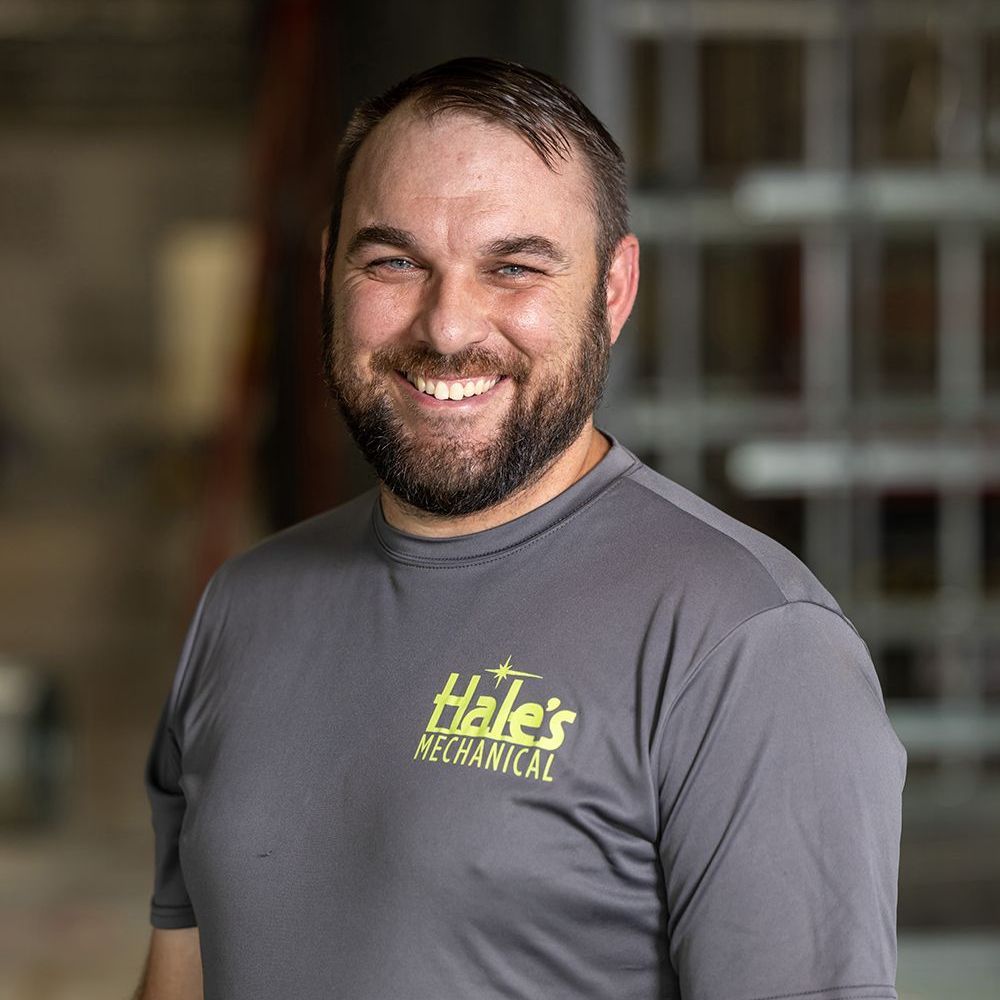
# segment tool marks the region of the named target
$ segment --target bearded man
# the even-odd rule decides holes
[[[380,483],[375,491],[274,537],[222,567],[203,595],[150,756],[148,779],[158,849],[145,1000],[277,1000],[465,1000],[894,999],[897,854],[904,764],[866,648],[833,599],[793,555],[652,471],[592,423],[612,348],[631,310],[638,280],[638,243],[628,231],[623,157],[609,134],[572,92],[545,75],[491,59],[461,59],[417,74],[357,110],[342,145],[324,269],[325,354],[329,386]]]

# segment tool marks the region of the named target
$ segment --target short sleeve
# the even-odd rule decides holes
[[[179,750],[171,731],[169,702],[161,716],[147,764],[146,787],[151,807],[155,849],[154,889],[151,905],[151,923],[155,928],[170,929],[195,926],[197,922],[184,879],[179,853],[179,839],[185,811],[185,798],[179,783],[180,773]]]
[[[660,850],[667,899],[669,951],[685,1000],[869,1000],[895,1000],[895,919],[902,788],[906,755],[890,726],[867,649],[847,620],[827,608],[807,602],[794,602],[756,614],[732,631],[692,671],[665,714],[654,749],[659,768]]]
[[[207,597],[206,590],[188,632],[171,692],[162,711],[147,761],[145,779],[147,795],[150,803],[154,836],[154,882],[150,913],[151,924],[158,929],[173,929],[196,926],[197,921],[185,881],[180,856],[180,836],[184,820],[186,805],[181,779],[183,774],[182,755],[175,725],[175,709],[199,630]]]

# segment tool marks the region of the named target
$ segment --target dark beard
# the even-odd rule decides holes
[[[601,399],[607,375],[610,347],[603,282],[597,282],[589,304],[588,315],[578,336],[576,354],[568,368],[535,388],[534,399],[527,399],[524,392],[530,373],[522,359],[513,365],[494,353],[474,346],[452,355],[441,355],[423,345],[382,349],[372,357],[371,369],[385,381],[398,371],[417,370],[431,377],[459,378],[500,371],[514,384],[515,398],[494,439],[481,446],[459,450],[447,435],[415,442],[398,417],[380,384],[363,381],[335,337],[329,309],[324,312],[324,357],[326,382],[354,439],[384,485],[403,503],[432,515],[455,517],[476,513],[495,506],[533,484],[577,438]]]

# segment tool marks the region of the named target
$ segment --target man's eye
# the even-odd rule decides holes
[[[534,272],[535,270],[524,265],[516,264],[507,264],[502,266],[497,269],[497,273],[505,277],[511,277],[515,278],[522,277]]]
[[[399,272],[406,272],[415,269],[413,262],[405,258],[385,258],[373,261],[368,266],[372,269],[381,269]]]

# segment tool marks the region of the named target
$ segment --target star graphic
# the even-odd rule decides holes
[[[511,657],[509,654],[506,661],[498,665],[498,668],[487,668],[486,672],[493,673],[496,677],[496,687],[509,676],[526,677],[538,679],[542,679],[542,675],[517,670],[512,668],[511,663]]]

